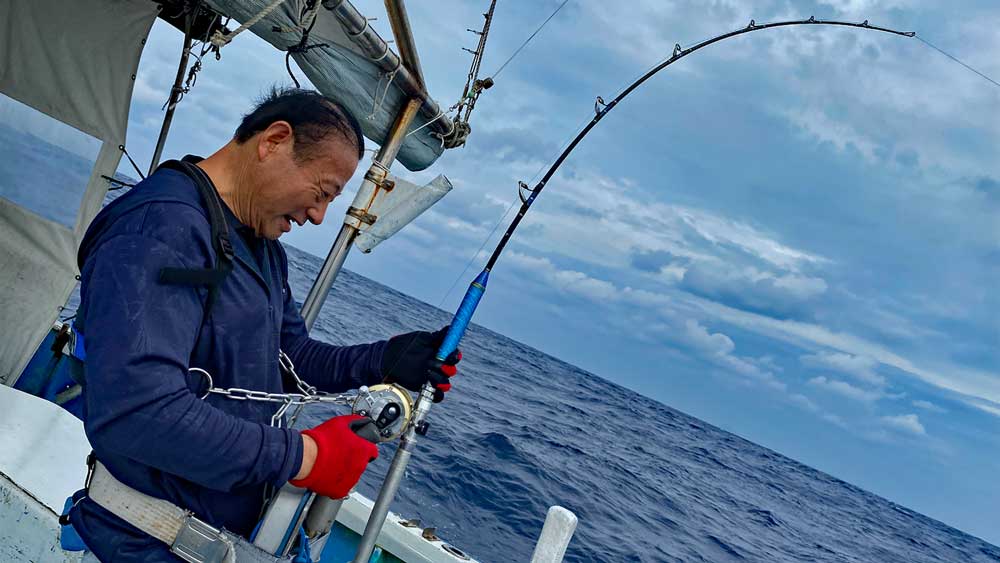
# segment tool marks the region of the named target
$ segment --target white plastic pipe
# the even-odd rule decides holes
[[[566,550],[576,528],[578,519],[574,513],[560,506],[551,506],[549,510],[538,541],[531,559],[531,563],[560,563],[563,559]]]

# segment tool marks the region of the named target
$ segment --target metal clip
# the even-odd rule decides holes
[[[222,563],[226,560],[232,546],[231,542],[217,529],[191,515],[188,515],[171,546],[170,551],[185,561],[192,563]]]

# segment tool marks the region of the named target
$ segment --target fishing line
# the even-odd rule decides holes
[[[516,206],[518,200],[513,200],[510,205],[497,221],[492,229],[476,252],[469,259],[465,267],[455,279],[449,288],[442,297],[437,306],[439,309],[443,307],[444,303],[450,296],[452,292],[478,258],[480,254],[496,233],[499,228]],[[558,149],[547,159],[543,161],[537,172],[530,178],[529,183],[533,182],[542,174],[549,162],[565,149],[565,148],[573,138],[583,127],[590,118],[588,117],[580,122],[578,126],[570,131],[572,131],[560,145]]]
[[[562,8],[567,4],[569,0],[564,0],[542,23],[514,52],[491,76],[494,80],[500,73],[521,51]]]
[[[960,60],[954,56],[946,52],[918,35],[913,35],[916,39],[947,57],[957,63],[988,81],[994,85],[1000,87],[1000,83],[969,65]]]

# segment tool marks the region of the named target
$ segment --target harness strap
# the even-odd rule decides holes
[[[194,164],[192,157],[187,157],[180,161],[173,160],[162,163],[161,167],[182,172],[192,180],[199,191],[209,217],[212,240],[217,254],[214,268],[162,268],[159,275],[159,281],[166,284],[190,286],[209,286],[209,295],[205,306],[206,314],[210,311],[218,292],[218,288],[232,270],[235,253],[231,240],[227,221],[222,208],[222,203],[211,180],[203,170]]]
[[[144,494],[118,481],[103,464],[95,460],[89,482],[87,496],[96,503],[143,532],[169,545],[172,553],[187,563],[289,563],[293,557],[277,557],[258,548],[243,538],[224,529],[218,529],[198,519],[189,512],[167,501]]]
[[[145,533],[169,545],[172,553],[191,563],[235,563],[235,551],[232,540],[221,531],[196,518],[190,513],[167,501],[149,496],[121,483],[99,461],[94,464],[87,495],[96,503]]]

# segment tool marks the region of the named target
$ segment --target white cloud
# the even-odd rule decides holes
[[[957,394],[977,408],[1000,416],[1000,377],[994,374],[952,364],[944,366],[934,365],[919,365],[882,345],[848,333],[834,331],[820,325],[790,320],[782,320],[732,308],[706,300],[693,300],[692,304],[699,306],[705,313],[715,318],[756,333],[788,342],[807,349],[817,347],[833,349],[854,356],[868,357],[880,363],[894,367],[931,385]]]
[[[878,362],[871,358],[859,355],[855,355],[839,352],[822,351],[815,354],[799,356],[801,363],[808,367],[816,367],[824,369],[833,369],[874,385],[885,385],[886,379],[875,372]]]
[[[507,259],[515,266],[538,277],[550,285],[553,290],[562,293],[570,293],[597,303],[602,303],[606,304],[619,298],[619,290],[610,282],[592,277],[578,271],[557,268],[549,259],[536,257],[513,251],[507,253]]]
[[[741,307],[777,315],[786,315],[800,312],[804,307],[805,303],[826,292],[827,285],[824,279],[790,274],[777,274],[770,272],[763,272],[751,267],[739,269],[733,265],[720,261],[693,264],[686,270],[681,281],[681,287],[702,296],[736,304]]]
[[[883,397],[882,392],[871,390],[866,390],[852,385],[846,382],[838,380],[832,380],[822,376],[818,376],[809,380],[809,384],[825,390],[860,402],[871,403]]]
[[[878,142],[857,130],[848,123],[832,119],[820,108],[796,108],[787,110],[784,116],[807,136],[813,138],[820,143],[829,142],[840,152],[855,150],[871,163],[879,161],[877,153],[879,146]]]
[[[931,402],[924,400],[915,400],[911,402],[913,406],[929,411],[939,413],[947,413],[947,410]]]
[[[735,349],[735,345],[729,337],[721,333],[711,333],[703,326],[693,319],[688,319],[684,325],[686,339],[692,346],[705,353],[715,356],[724,356],[729,354]]]
[[[922,436],[926,435],[926,430],[919,420],[919,417],[915,414],[904,414],[906,415],[884,416],[880,418],[883,424],[895,430]]]

